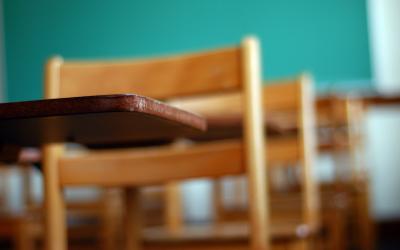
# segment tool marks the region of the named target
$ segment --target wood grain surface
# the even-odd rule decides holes
[[[202,117],[168,105],[150,98],[132,94],[120,94],[116,95],[108,95],[64,98],[0,104],[0,144],[12,144],[22,146],[35,146],[51,142],[76,142],[85,144],[96,143],[120,143],[136,141],[165,139],[183,136],[206,130],[206,121]]]

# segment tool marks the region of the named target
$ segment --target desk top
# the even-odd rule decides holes
[[[197,115],[171,106],[147,97],[131,94],[121,94],[117,95],[105,95],[41,100],[0,104],[0,144],[12,144],[20,146],[35,146],[51,142],[74,142],[86,144],[109,143],[122,143],[134,141],[169,139],[197,133],[206,130],[206,120]]]

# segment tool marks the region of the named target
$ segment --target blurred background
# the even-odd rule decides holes
[[[93,1],[43,1],[33,2],[18,0],[14,1],[3,1],[3,22],[6,71],[6,85],[7,100],[12,101],[40,98],[42,92],[41,85],[43,64],[50,55],[59,54],[66,58],[95,58],[136,57],[188,51],[234,44],[247,34],[254,34],[262,41],[263,57],[264,61],[263,72],[266,79],[292,75],[304,70],[310,70],[316,78],[319,91],[329,91],[343,89],[367,89],[372,87],[372,77],[367,2],[362,0],[348,1],[344,0],[332,1],[303,0],[297,1],[213,1],[209,0],[201,1],[119,1],[112,3]]]
[[[61,55],[67,59],[141,57],[199,50],[237,43],[244,35],[254,34],[262,41],[263,77],[267,80],[294,75],[305,70],[313,74],[318,95],[324,96],[334,93],[344,93],[356,96],[380,93],[388,95],[398,95],[400,90],[400,0],[394,0],[274,0],[207,0],[197,1],[177,0],[163,1],[159,0],[137,1],[124,0],[106,1],[88,0],[84,1],[72,0],[0,0],[0,101],[18,101],[42,98],[43,65],[51,55]],[[400,106],[388,105],[368,108],[365,119],[365,163],[370,176],[371,214],[379,232],[393,233],[400,232]],[[208,194],[211,189],[207,180],[184,183],[185,216],[201,220],[211,216],[211,198]],[[9,185],[8,203],[17,208],[22,201],[18,194],[20,178],[13,171],[7,170],[12,180],[0,185]],[[316,175],[322,179],[332,178],[333,160],[328,156],[320,155]],[[36,175],[33,187],[35,197],[41,197],[40,176]],[[91,195],[94,191],[75,190],[73,195],[80,196]],[[386,238],[380,235],[390,246],[395,246],[396,237]],[[400,248],[400,242],[394,249]]]

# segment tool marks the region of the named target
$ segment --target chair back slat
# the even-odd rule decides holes
[[[263,89],[263,105],[267,111],[288,111],[293,110],[297,111],[301,106],[301,96],[299,95],[301,87],[300,77],[296,78],[290,79],[285,80],[271,81],[264,82],[265,85]]]
[[[149,59],[124,61],[93,61],[89,62],[81,61],[69,61],[61,64],[60,69],[60,76],[59,97],[66,97],[111,94],[134,93],[158,99],[164,99],[172,97],[183,96],[237,89],[241,86],[240,63],[240,49],[239,47],[178,56]]]
[[[235,92],[231,92],[212,95],[200,96],[193,98],[178,98],[170,100],[169,104],[194,112],[198,113],[206,117],[242,116],[243,112],[243,101],[242,94],[236,90]],[[263,106],[266,112],[280,112],[284,111],[289,112],[297,112],[301,107],[301,96],[299,95],[301,88],[300,78],[294,79],[274,81],[266,82],[262,89],[263,95]]]

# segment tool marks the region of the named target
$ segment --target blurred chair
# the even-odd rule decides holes
[[[306,75],[302,75],[294,79],[272,82],[263,88],[263,103],[266,120],[266,130],[271,132],[267,141],[267,157],[269,173],[271,219],[270,234],[274,249],[282,248],[287,249],[310,249],[314,244],[315,236],[319,228],[319,208],[317,186],[313,176],[314,159],[316,151],[314,120],[314,98],[310,78]],[[216,223],[196,224],[185,224],[181,216],[181,203],[178,183],[169,184],[165,189],[165,219],[168,227],[150,227],[145,230],[145,238],[149,245],[153,245],[151,249],[158,249],[164,247],[168,249],[206,249],[216,247],[220,249],[239,247],[250,237],[246,221],[248,217],[248,207],[243,196],[246,192],[245,186],[240,184],[244,177],[229,177],[234,180],[233,203],[228,206],[223,202],[223,188],[221,180],[215,180],[213,193],[214,197]],[[243,102],[240,95],[231,93],[224,96],[210,97],[206,106],[202,103],[194,101],[174,101],[182,108],[198,112],[208,118],[209,131],[194,140],[204,140],[229,139],[232,146],[241,143],[235,139],[241,136],[238,122],[241,115]],[[277,174],[286,176],[285,180],[278,182]]]
[[[65,213],[64,197],[62,191],[65,186],[74,185],[120,186],[125,188],[125,198],[126,214],[124,231],[127,249],[139,249],[141,240],[140,229],[139,193],[135,186],[143,186],[158,183],[164,183],[179,179],[235,174],[247,172],[249,181],[250,216],[251,238],[247,246],[253,249],[267,249],[268,239],[264,158],[264,145],[262,125],[261,94],[261,73],[258,42],[255,38],[248,38],[243,41],[242,46],[179,56],[141,60],[102,62],[65,62],[60,58],[53,58],[46,66],[46,98],[50,98],[121,93],[134,93],[166,100],[172,97],[209,94],[237,90],[241,91],[245,99],[243,106],[244,112],[243,126],[244,139],[239,147],[232,147],[224,142],[200,143],[177,147],[172,144],[143,148],[94,150],[81,155],[69,156],[61,144],[46,145],[43,150],[45,186],[47,249],[55,249],[62,250],[66,248]],[[223,157],[227,155],[234,157]]]
[[[41,234],[41,217],[39,211],[31,198],[29,187],[31,165],[26,157],[20,160],[20,162],[15,166],[4,165],[2,180],[2,190],[0,206],[0,238],[11,240],[11,248],[19,250],[31,250],[35,249],[35,242]],[[21,184],[20,189],[14,190],[12,191],[14,195],[17,194],[21,200],[22,204],[18,207],[10,206],[6,200],[9,196],[11,191],[9,190],[10,180],[12,176],[21,178]],[[4,150],[8,153],[15,154],[8,150]]]
[[[19,176],[14,176],[20,178],[18,193],[14,193],[22,202],[21,207],[11,207],[3,200],[9,195],[6,189],[9,186],[6,180],[10,179],[10,174],[1,177],[5,180],[0,181],[2,185],[0,199],[0,238],[11,240],[11,248],[19,250],[29,250],[38,249],[43,239],[43,211],[41,202],[34,199],[32,195],[32,180],[34,168],[32,164],[40,161],[40,152],[33,149],[24,149],[19,157],[20,161],[15,167],[5,166],[3,172],[10,172],[11,168]],[[118,217],[113,210],[114,206],[118,206],[118,197],[114,190],[101,193],[99,196],[87,201],[68,199],[67,205],[69,222],[68,226],[70,245],[73,249],[79,249],[86,246],[88,241],[94,246],[88,249],[113,249],[110,243],[115,237],[112,230],[116,231],[115,221]]]
[[[330,182],[321,183],[321,196],[323,216],[323,224],[327,231],[328,237],[328,249],[342,249],[351,248],[367,250],[374,249],[374,229],[372,220],[370,215],[369,188],[368,174],[365,165],[363,151],[363,121],[364,107],[361,99],[348,97],[332,96],[328,96],[319,99],[316,104],[318,117],[319,137],[319,147],[321,153],[332,155],[335,161],[334,174],[334,179]]]

